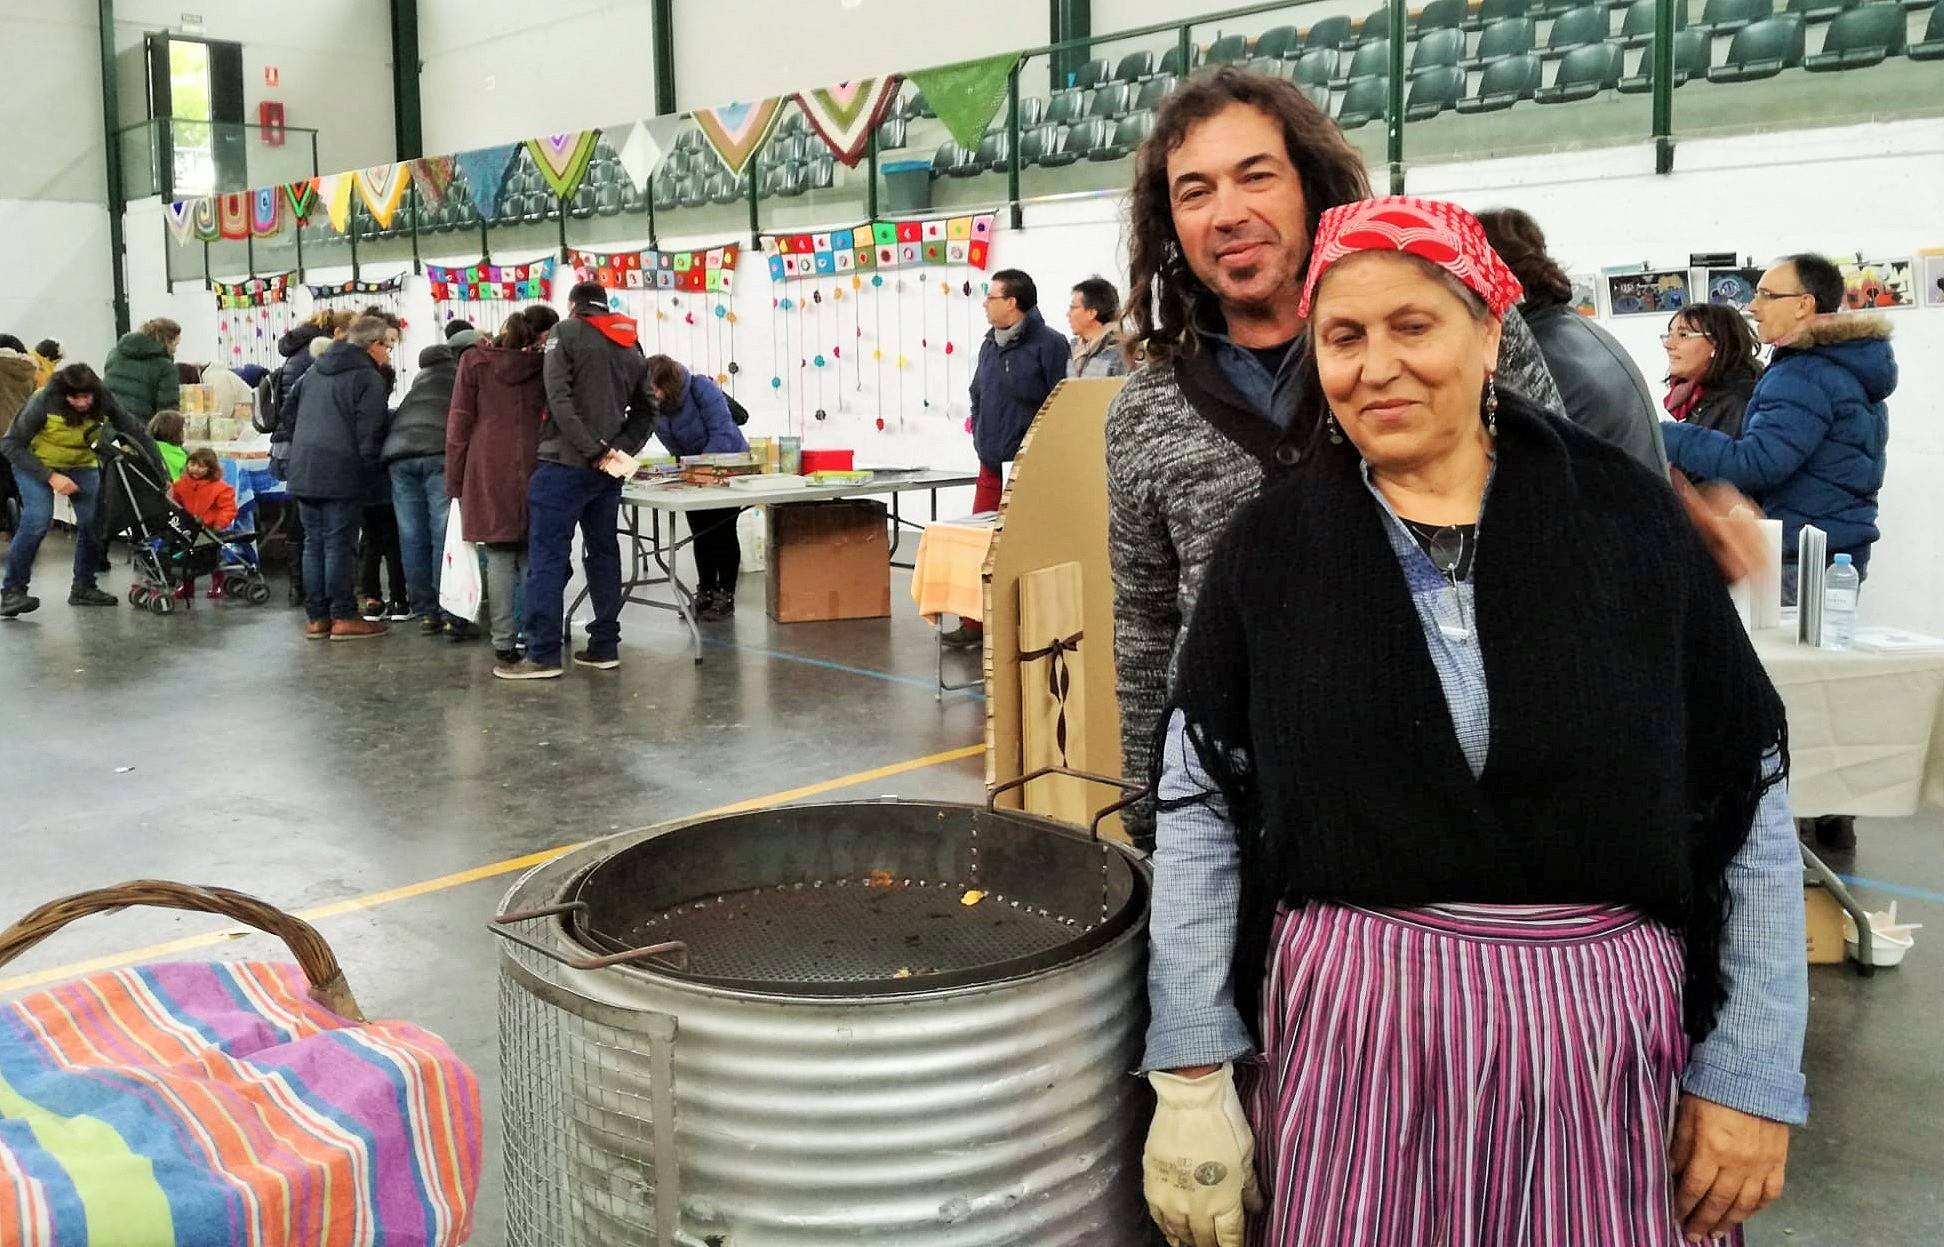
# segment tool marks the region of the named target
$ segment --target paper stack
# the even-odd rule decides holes
[[[1820,647],[1822,636],[1822,609],[1827,560],[1827,538],[1823,531],[1811,525],[1804,525],[1798,534],[1798,643]]]

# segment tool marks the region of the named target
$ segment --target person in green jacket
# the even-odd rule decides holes
[[[156,445],[171,482],[181,478],[185,469],[188,452],[183,446],[186,424],[181,412],[166,410],[157,413],[148,423],[147,428]]]
[[[183,333],[180,324],[168,318],[154,318],[122,337],[108,355],[101,379],[127,414],[144,423],[160,411],[179,408],[180,382],[174,356]]]
[[[95,521],[102,494],[101,445],[107,425],[136,445],[154,471],[161,472],[161,456],[143,424],[122,409],[90,366],[75,363],[56,372],[47,385],[30,398],[0,439],[0,452],[8,461],[21,498],[22,518],[6,555],[4,581],[0,581],[0,618],[9,618],[35,610],[40,603],[27,592],[35,557],[52,522],[54,495],[66,495],[73,505],[76,524],[76,545],[69,605],[114,606],[117,600],[96,587],[97,544]]]

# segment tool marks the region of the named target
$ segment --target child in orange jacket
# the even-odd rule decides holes
[[[220,459],[208,448],[198,448],[187,455],[182,476],[170,487],[170,497],[203,524],[218,533],[228,530],[236,521],[238,511],[234,489],[224,481]],[[208,596],[211,600],[223,599],[223,572],[211,574],[211,586]],[[175,592],[175,597],[185,599],[193,597],[193,583],[186,580]]]

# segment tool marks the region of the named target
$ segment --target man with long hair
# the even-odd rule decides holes
[[[1284,79],[1224,66],[1195,78],[1167,99],[1137,157],[1131,208],[1129,354],[1143,363],[1113,402],[1107,422],[1110,547],[1115,585],[1116,653],[1125,775],[1145,777],[1179,634],[1191,616],[1204,565],[1228,519],[1266,483],[1296,466],[1318,424],[1318,395],[1300,393],[1297,343],[1305,326],[1298,309],[1314,228],[1325,209],[1370,196],[1363,159],[1327,115]],[[1559,396],[1529,331],[1514,310],[1506,316],[1499,383],[1557,410]],[[1152,846],[1152,812],[1136,806],[1127,823],[1137,843]]]
[[[115,606],[117,598],[96,588],[99,547],[95,518],[102,499],[102,446],[107,426],[139,447],[162,482],[168,480],[159,452],[143,424],[122,408],[89,365],[76,363],[54,372],[47,385],[29,398],[0,439],[0,452],[9,461],[21,504],[20,526],[7,553],[4,583],[0,585],[0,617],[9,618],[36,610],[40,602],[27,592],[35,557],[52,522],[54,495],[68,496],[74,509],[76,541],[69,605]]]

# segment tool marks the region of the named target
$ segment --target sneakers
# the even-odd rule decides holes
[[[428,615],[420,618],[419,623],[419,633],[423,636],[438,636],[444,632],[444,622],[436,616]]]
[[[939,642],[947,648],[956,649],[968,649],[980,646],[983,640],[983,631],[982,626],[968,624],[962,620],[955,630],[942,634]]]
[[[697,594],[695,599],[697,618],[704,622],[719,622],[733,619],[735,611],[735,599],[731,592],[724,590],[704,590]]]
[[[620,667],[620,660],[614,652],[598,652],[587,648],[573,652],[572,661],[577,666],[600,670],[612,670]]]
[[[25,588],[8,589],[0,594],[0,618],[12,618],[38,610],[40,603],[38,599],[28,594]]]
[[[215,578],[207,594],[207,599],[212,602],[224,600],[230,596],[227,591],[221,578]]]
[[[386,604],[379,598],[369,597],[362,600],[360,607],[360,614],[366,621],[373,621],[385,619],[387,611]]]
[[[111,607],[118,605],[118,599],[94,586],[74,587],[67,598],[70,606]]]
[[[558,665],[543,665],[527,659],[520,659],[513,662],[503,662],[496,665],[493,673],[495,677],[506,680],[535,680],[559,678],[562,674],[562,667]]]
[[[173,590],[171,595],[175,600],[182,601],[194,599],[194,588],[193,581],[186,580]]]
[[[518,662],[521,657],[521,651],[516,648],[495,649],[495,656],[498,664],[502,666],[509,666]]]
[[[332,621],[327,620],[307,620],[305,624],[304,636],[306,640],[328,640],[332,633]]]
[[[391,603],[387,611],[389,619],[395,621],[404,621],[414,617],[407,601],[399,600]]]
[[[451,619],[446,622],[446,634],[453,643],[464,643],[476,640],[483,634],[474,623],[459,619]]]
[[[336,620],[331,623],[330,632],[330,639],[335,642],[380,637],[388,634],[389,628],[387,624],[381,621],[365,620]]]

